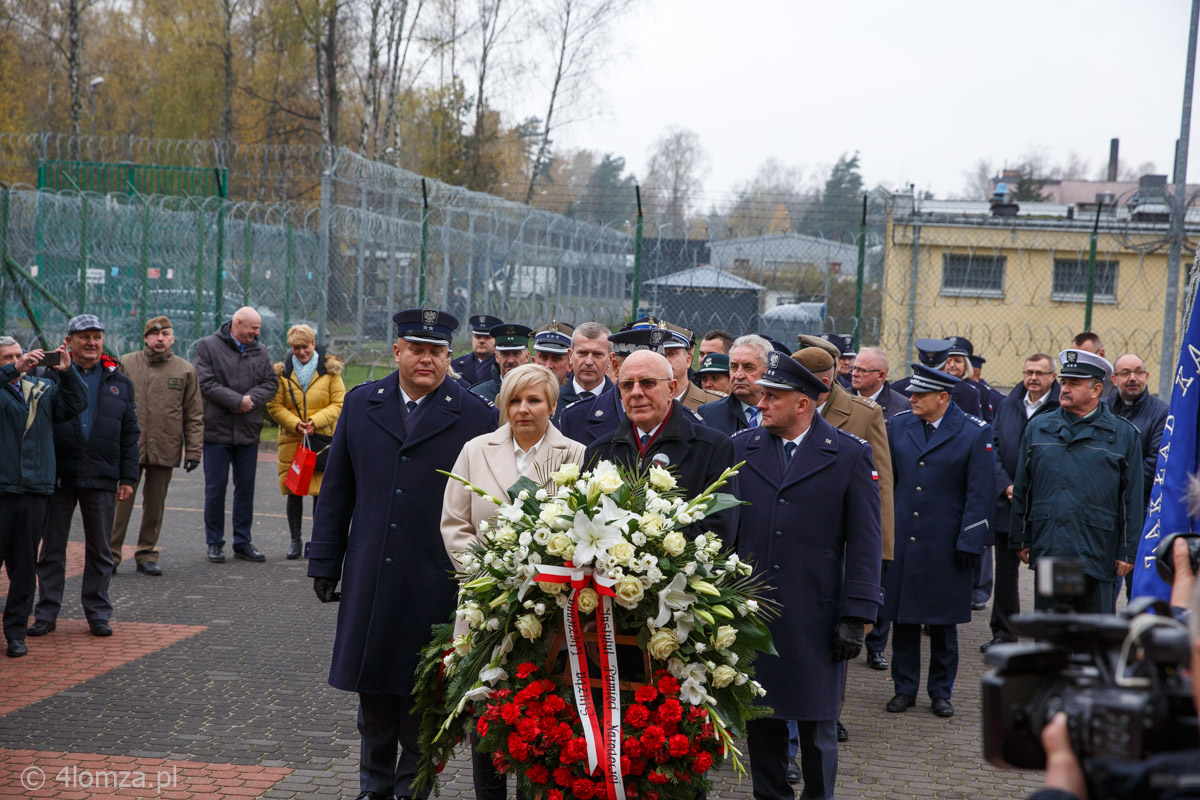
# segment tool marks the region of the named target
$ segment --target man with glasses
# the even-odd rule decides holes
[[[889,370],[889,362],[884,351],[875,347],[865,347],[860,350],[854,360],[850,371],[853,393],[874,401],[882,408],[885,421],[901,411],[910,409],[911,405],[906,397],[892,389],[886,378]]]
[[[1057,409],[1060,386],[1056,379],[1054,357],[1043,353],[1036,353],[1025,358],[1022,381],[1005,397],[996,410],[993,423],[994,450],[996,461],[996,503],[993,515],[994,525],[994,575],[993,602],[990,624],[992,639],[979,647],[984,652],[994,645],[1018,640],[1009,619],[1021,611],[1018,587],[1020,560],[1015,552],[1009,548],[1009,539],[1012,491],[1021,439],[1029,420],[1038,415],[1049,413]]]
[[[654,465],[669,469],[675,476],[684,497],[693,497],[706,488],[734,463],[734,444],[724,435],[705,426],[698,416],[674,399],[678,392],[678,384],[668,360],[660,353],[649,350],[639,350],[629,355],[621,366],[617,386],[624,413],[615,430],[587,445],[584,461],[590,468],[603,459],[631,469],[644,470]],[[732,545],[737,520],[736,509],[728,509],[702,521],[699,529],[713,531],[728,545]],[[665,333],[659,330],[629,332],[648,335]],[[734,483],[722,490],[736,494],[738,489]]]

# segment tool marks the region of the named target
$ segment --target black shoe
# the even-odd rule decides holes
[[[27,633],[28,636],[38,637],[47,635],[56,629],[56,622],[52,622],[43,620],[37,620],[28,628]]]
[[[370,791],[364,791],[354,799],[357,800],[393,800],[391,795]]]
[[[980,611],[985,609],[987,605],[986,601],[984,602],[974,602],[971,604],[971,608],[976,611]]]
[[[900,713],[905,711],[916,704],[915,695],[897,694],[886,704],[886,711],[893,713]]]
[[[107,621],[99,619],[89,620],[89,628],[92,635],[99,637],[107,637],[112,635],[113,631],[110,625]]]
[[[849,737],[848,731],[839,719],[836,722],[836,736],[838,742],[844,742],[848,741]]]
[[[802,778],[800,767],[793,762],[788,767],[786,773],[786,779],[789,784],[795,784],[800,782]]]
[[[937,716],[944,718],[954,716],[954,710],[952,705],[948,699],[944,698],[936,698],[932,700],[931,707],[933,713]]]
[[[7,642],[7,656],[11,658],[17,658],[27,655],[27,647],[24,639],[14,639]]]
[[[991,640],[980,645],[980,651],[985,653],[992,647],[999,644],[1013,643],[1017,640],[996,635]]]
[[[889,663],[882,653],[868,650],[866,660],[869,667],[875,670],[883,671],[888,669]]]
[[[235,545],[233,549],[235,558],[243,560],[258,562],[263,562],[266,560],[265,555],[260,552],[251,543],[244,545]]]
[[[225,563],[226,559],[223,551],[223,547],[219,545],[209,545],[208,550],[207,559],[212,563]]]
[[[290,545],[286,555],[286,560],[299,560],[302,550],[301,536],[293,536],[291,539]]]
[[[161,568],[154,562],[145,562],[137,564],[137,571],[148,576],[162,576],[163,572]]]

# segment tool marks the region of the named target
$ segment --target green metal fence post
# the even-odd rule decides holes
[[[426,299],[426,276],[428,253],[428,239],[429,209],[426,179],[422,178],[421,182],[422,194],[422,217],[421,240],[419,259],[418,282],[418,306],[424,306]]]
[[[1096,216],[1090,238],[1088,265],[1087,269],[1084,331],[1091,331],[1094,296],[1098,229],[1103,202],[1097,202]]]
[[[640,301],[643,249],[643,212],[640,195],[640,186],[635,185],[635,191],[637,210],[634,249],[634,269],[632,285],[632,308],[630,320],[637,319]]]
[[[87,304],[87,277],[89,224],[88,226],[89,208],[86,195],[80,194],[81,207],[80,252],[79,275],[79,284],[77,290],[77,314],[84,314]]]
[[[867,232],[867,211],[868,195],[863,195],[862,214],[858,238],[857,269],[855,301],[855,324],[854,335],[859,347],[863,347],[862,338],[862,309],[865,272],[865,244]]]

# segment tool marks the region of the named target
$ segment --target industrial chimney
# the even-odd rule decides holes
[[[1110,182],[1116,182],[1118,174],[1118,162],[1119,138],[1112,138],[1110,144],[1110,153],[1108,165],[1107,180]]]

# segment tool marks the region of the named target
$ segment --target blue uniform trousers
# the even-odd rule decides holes
[[[428,787],[418,795],[413,794],[411,783],[415,779],[419,763],[418,746],[419,718],[411,713],[413,700],[412,696],[359,693],[360,702],[357,725],[360,736],[360,791],[371,791],[387,796],[412,796],[426,798],[431,791]]]
[[[205,478],[205,497],[204,518],[206,541],[208,545],[224,546],[225,508],[225,499],[230,470],[232,465],[234,492],[232,514],[234,546],[251,544],[251,532],[258,448],[255,444],[239,445],[212,443],[204,443],[202,464]]]
[[[956,625],[928,625],[930,632],[930,663],[927,684],[928,696],[932,699],[951,699],[958,666],[958,642]],[[892,674],[896,693],[913,696],[917,695],[920,683],[921,624],[894,623],[893,627]]]
[[[747,722],[747,743],[754,800],[794,800],[795,792],[786,779],[787,767],[791,760],[788,756],[788,720],[765,718]],[[821,721],[796,721],[804,789],[799,796],[803,800],[833,800],[836,781],[838,756],[835,720]]]
[[[865,646],[868,651],[882,653],[886,648],[891,628],[891,620],[879,620],[865,637]]]
[[[993,548],[990,544],[985,546],[982,556],[975,565],[972,596],[972,603],[976,605],[987,603],[992,595],[994,580]]]

